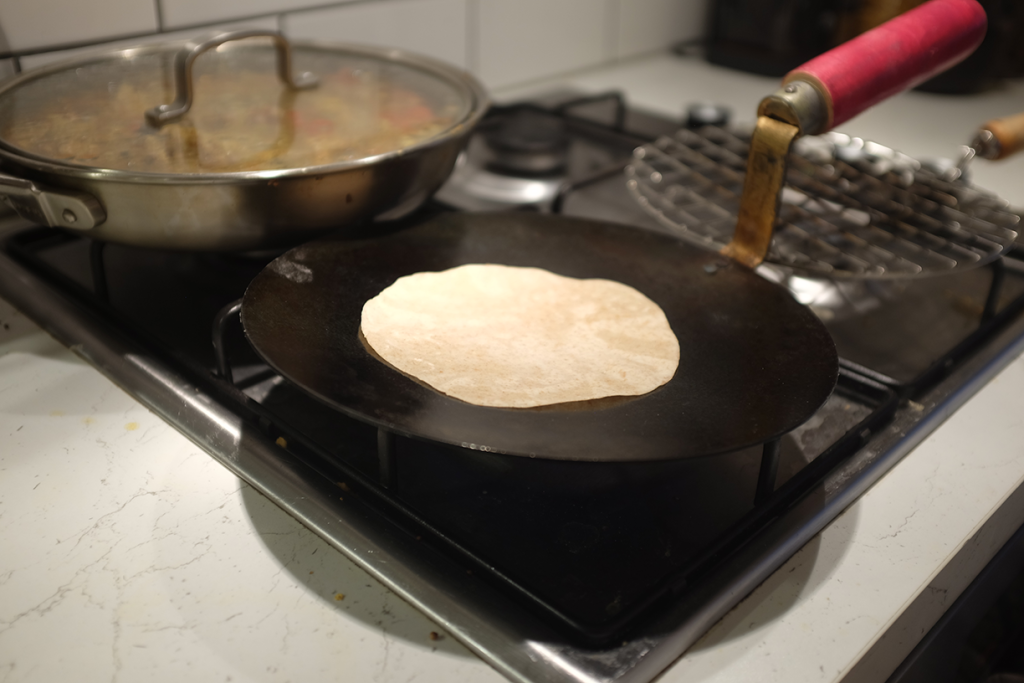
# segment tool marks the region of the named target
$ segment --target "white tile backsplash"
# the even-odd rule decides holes
[[[9,50],[16,52],[42,47],[157,31],[158,27],[155,1],[150,0],[4,0],[0,4],[0,33],[6,40],[0,40],[0,48],[5,41]]]
[[[706,3],[692,0],[615,0],[619,3],[617,27],[614,50],[614,58],[621,59],[661,50],[681,41],[697,39],[706,33]]]
[[[82,55],[90,52],[121,48],[148,43],[192,39],[211,32],[247,29],[258,29],[272,31],[280,30],[278,19],[274,17],[267,17],[262,19],[222,24],[206,27],[151,35],[143,38],[114,41],[85,48],[56,51],[22,57],[20,61],[23,70],[27,70],[63,59]]]
[[[467,59],[467,0],[380,0],[325,9],[292,13],[284,16],[282,29],[290,38],[366,44],[393,47],[429,56],[465,68],[469,66]]]
[[[160,0],[164,29],[172,29],[209,23],[236,20],[244,18],[307,8],[328,4],[321,0]]]
[[[478,4],[477,21],[479,75],[488,87],[499,87],[608,61],[611,57],[607,38],[611,16],[609,0],[476,0]]]
[[[193,36],[221,27],[256,27],[282,31],[294,38],[391,46],[431,56],[475,72],[489,88],[505,87],[663,49],[676,42],[703,35],[708,0],[0,0],[0,58],[17,57],[23,71],[83,51],[63,49],[70,44],[91,44],[95,48]],[[118,41],[124,35],[143,37]]]

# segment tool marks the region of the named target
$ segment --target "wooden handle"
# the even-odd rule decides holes
[[[993,155],[981,154],[990,159],[1003,159],[1024,148],[1024,113],[1009,117],[990,121],[982,126],[982,131],[990,131],[994,138]]]
[[[821,94],[829,111],[824,132],[847,121],[880,101],[919,84],[961,61],[977,48],[986,33],[987,18],[983,9],[976,0],[931,0],[815,58],[788,74],[783,83],[799,80],[810,82]]]

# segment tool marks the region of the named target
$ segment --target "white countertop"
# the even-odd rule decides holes
[[[435,625],[233,475],[0,300],[0,681],[319,681],[497,681],[505,680]],[[1024,358],[1019,358],[712,630],[660,679],[675,682],[882,680],[1024,517],[1024,445]],[[962,98],[911,93],[884,104],[842,128],[917,156],[953,156],[981,121],[1024,110],[1024,82],[982,95]],[[562,79],[569,86],[589,90],[624,88],[633,102],[662,112],[679,112],[692,100],[712,100],[752,117],[758,99],[773,89],[776,81],[707,66],[697,60],[660,56]],[[999,165],[980,162],[974,165],[974,181],[1024,207],[1024,156]]]

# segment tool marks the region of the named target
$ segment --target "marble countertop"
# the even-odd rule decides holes
[[[179,681],[186,677],[204,681],[499,681],[504,679],[437,626],[248,486],[5,303],[0,303],[0,681]],[[659,680],[673,682],[883,680],[1024,517],[1024,358],[1016,358],[948,421],[717,625]],[[633,103],[662,112],[680,112],[689,101],[711,100],[750,114],[776,81],[720,69],[697,60],[661,55],[531,86],[532,90],[560,84],[583,90],[624,89]],[[915,156],[952,156],[985,119],[1024,110],[1024,82],[981,95],[958,98],[910,92],[843,126],[844,131],[885,143]],[[975,182],[1024,207],[1024,157],[998,165],[979,162],[974,167]],[[507,90],[498,99],[516,97],[521,91]]]

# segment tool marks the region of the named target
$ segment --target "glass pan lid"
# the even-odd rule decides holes
[[[458,81],[412,59],[391,59],[387,52],[305,45],[293,47],[294,71],[309,71],[318,78],[318,86],[307,90],[290,89],[278,76],[277,55],[269,40],[257,38],[225,44],[198,57],[193,65],[194,100],[190,111],[180,119],[157,127],[147,122],[145,111],[175,99],[174,62],[180,45],[125,50],[59,70],[42,70],[0,93],[0,142],[14,151],[65,164],[138,173],[181,174],[225,173],[293,169],[348,163],[396,152],[431,141],[464,121],[474,108],[473,92]]]

